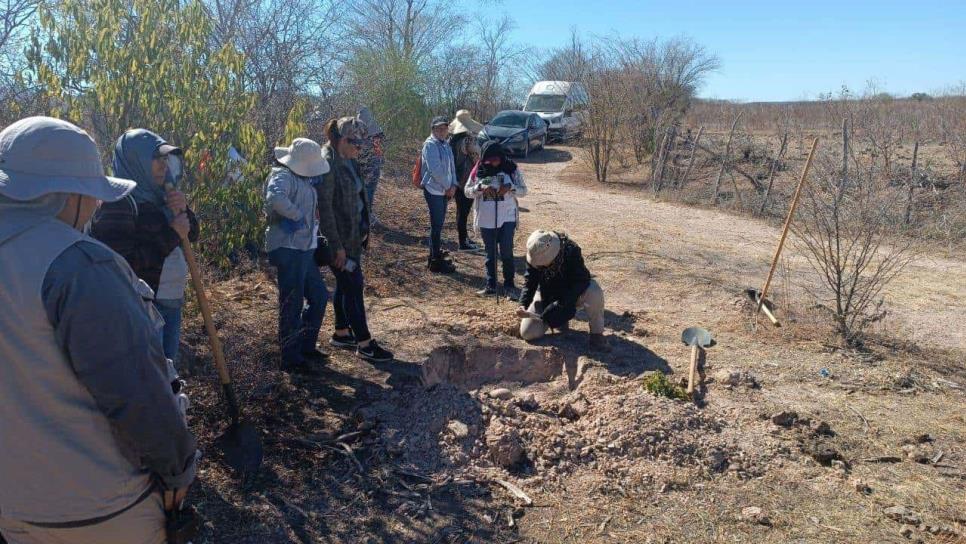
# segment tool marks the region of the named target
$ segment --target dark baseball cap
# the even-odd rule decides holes
[[[450,121],[447,117],[441,116],[437,116],[432,119],[431,128],[435,128],[441,125],[447,125],[448,127]]]

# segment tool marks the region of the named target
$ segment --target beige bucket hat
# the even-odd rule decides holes
[[[528,237],[526,245],[527,249],[527,262],[532,266],[539,268],[546,267],[553,263],[559,253],[561,245],[561,241],[559,236],[555,232],[542,230],[536,230]]]
[[[29,117],[11,124],[0,132],[0,195],[18,201],[30,201],[52,193],[62,193],[86,195],[105,202],[117,201],[132,191],[136,185],[134,181],[104,175],[100,154],[94,141],[85,131],[66,121],[48,117]]]
[[[329,172],[330,166],[322,155],[321,146],[315,141],[304,138],[296,138],[289,147],[276,147],[274,151],[275,157],[279,162],[287,167],[300,177],[315,177],[323,175]]]
[[[478,135],[484,127],[484,125],[473,119],[469,110],[463,109],[457,112],[454,120],[449,123],[450,133],[454,135],[467,132],[474,136]]]

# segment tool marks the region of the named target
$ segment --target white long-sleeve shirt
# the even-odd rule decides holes
[[[465,187],[464,194],[469,198],[474,199],[474,226],[475,230],[500,228],[506,222],[519,222],[519,215],[518,198],[527,195],[527,188],[521,171],[517,169],[512,176],[502,172],[495,176],[488,178],[479,178],[475,167]],[[497,200],[489,200],[484,197],[484,190],[488,187],[498,188],[502,185],[509,185],[511,190]]]

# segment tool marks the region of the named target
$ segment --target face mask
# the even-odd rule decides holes
[[[179,182],[183,174],[183,160],[181,156],[170,152],[166,157],[169,174],[176,183]]]

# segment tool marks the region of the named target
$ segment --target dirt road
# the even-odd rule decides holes
[[[649,191],[636,192],[623,187],[609,189],[564,182],[561,178],[574,179],[564,171],[573,168],[573,149],[551,148],[522,166],[531,192],[522,205],[531,210],[520,219],[525,233],[538,226],[562,229],[584,244],[592,258],[593,272],[601,276],[612,305],[621,309],[644,310],[676,317],[680,326],[696,322],[719,328],[722,320],[730,322],[734,315],[716,315],[708,309],[728,304],[746,288],[762,286],[781,229],[766,222],[709,209],[700,209],[653,200]],[[966,260],[927,255],[920,257],[891,285],[887,293],[887,307],[892,315],[884,326],[915,343],[966,351],[966,327],[949,325],[966,322]],[[778,300],[790,295],[790,302],[801,305],[806,303],[801,291],[815,276],[791,237],[784,252],[783,267],[775,279],[772,290]]]

